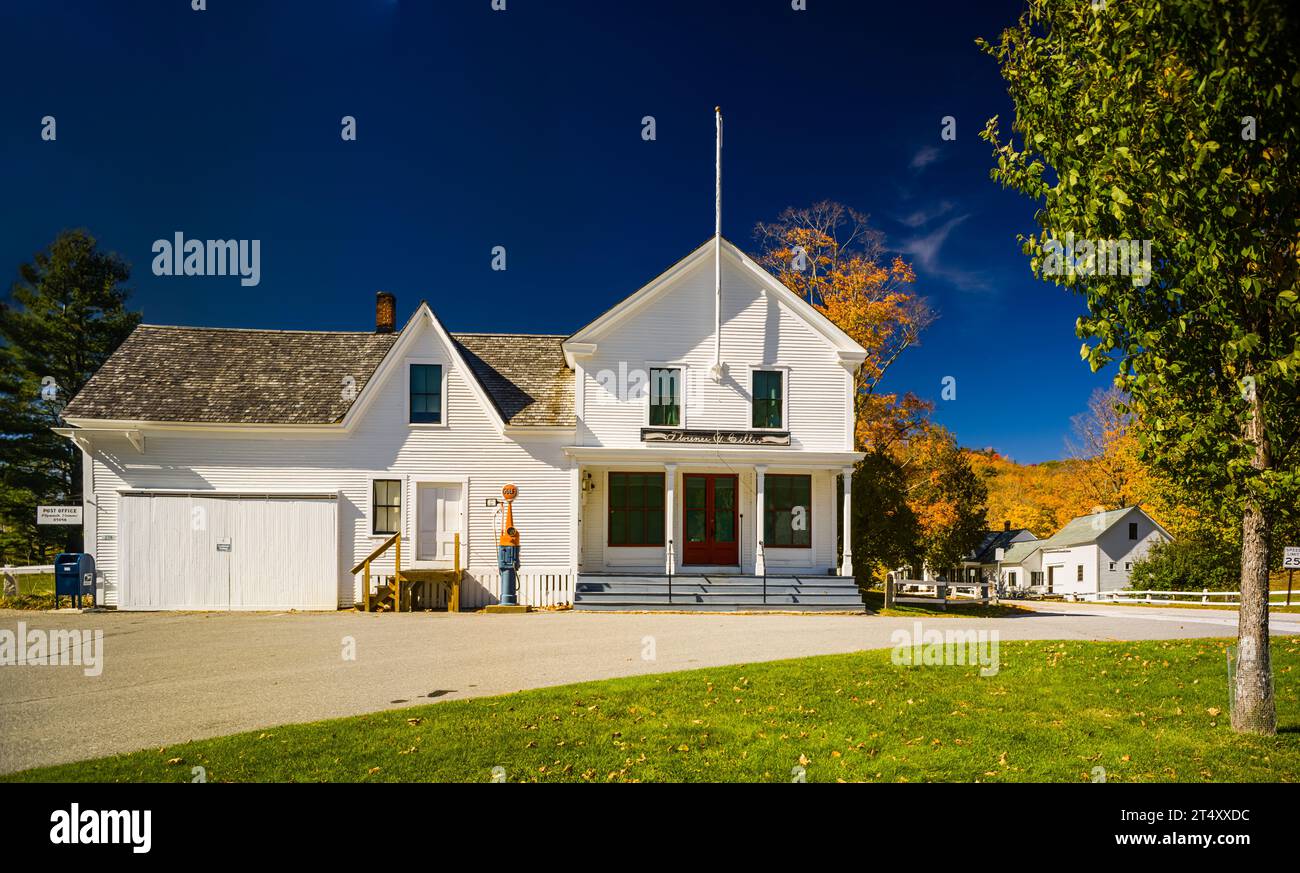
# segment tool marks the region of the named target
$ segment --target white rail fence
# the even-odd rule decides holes
[[[12,597],[19,593],[18,576],[25,575],[54,574],[54,565],[50,565],[34,565],[18,567],[4,566],[2,571],[3,577],[3,596]]]
[[[1086,602],[1098,602],[1164,604],[1199,604],[1240,605],[1240,591],[1213,591],[1203,589],[1199,591],[1118,590],[1095,593],[1080,593],[1063,595],[1070,598]],[[1291,597],[1286,590],[1274,590],[1269,593],[1270,606],[1287,605],[1291,602]],[[1300,596],[1296,596],[1295,602],[1300,603]]]
[[[937,605],[944,608],[949,603],[977,603],[988,604],[995,595],[995,584],[991,582],[951,582],[932,580],[904,580],[893,580],[894,590],[893,603],[911,603]]]

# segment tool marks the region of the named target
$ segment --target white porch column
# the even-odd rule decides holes
[[[842,559],[840,576],[853,576],[854,572],[852,561],[851,536],[852,488],[853,467],[844,467],[841,472],[844,489],[842,514],[843,522],[843,535]]]
[[[675,506],[675,486],[676,464],[664,463],[665,477],[665,505],[664,512],[665,534],[665,573],[675,574],[679,563],[677,553],[679,545],[676,541]]]
[[[582,491],[582,473],[580,464],[576,459],[571,461],[570,470],[570,538],[569,559],[574,586],[577,578],[581,563],[581,542],[582,520],[585,509],[585,496]]]
[[[764,494],[766,465],[757,465],[754,467],[756,475],[755,538],[755,554],[754,571],[755,575],[765,575],[765,558],[764,551],[760,544],[764,536],[765,518],[764,512],[765,502]]]

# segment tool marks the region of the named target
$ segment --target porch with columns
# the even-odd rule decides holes
[[[797,454],[738,450],[615,450],[593,447],[574,447],[571,451],[573,506],[572,554],[576,573],[590,574],[749,576],[852,577],[852,481],[854,453],[833,453],[833,459],[801,457]],[[701,563],[698,536],[688,542],[686,529],[688,478],[697,490],[701,479],[733,479],[735,558]],[[625,545],[611,537],[610,473],[662,474],[662,529],[656,541]],[[764,540],[770,480],[772,476],[808,476],[811,500],[802,515],[809,526],[808,546],[773,546]],[[726,526],[716,519],[711,506],[709,523]]]

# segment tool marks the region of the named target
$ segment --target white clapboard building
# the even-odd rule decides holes
[[[425,302],[399,330],[392,296],[379,294],[374,330],[340,333],[141,325],[65,409],[65,435],[84,451],[84,534],[100,570],[100,601],[124,609],[336,609],[361,599],[361,577],[351,569],[395,533],[402,534],[402,570],[464,567],[461,608],[490,604],[499,598],[494,499],[508,482],[519,487],[513,515],[522,539],[519,591],[522,603],[600,608],[860,608],[848,545],[853,447],[853,375],[866,352],[849,337],[720,235],[714,237],[572,336],[450,333]]]

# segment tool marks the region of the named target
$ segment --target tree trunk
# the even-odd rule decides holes
[[[1272,735],[1276,733],[1276,713],[1271,673],[1268,624],[1270,519],[1258,501],[1250,500],[1243,515],[1240,605],[1236,672],[1231,724],[1237,732]],[[1253,466],[1257,469],[1267,469],[1270,463],[1261,399],[1252,390],[1248,399],[1252,407],[1246,433],[1247,441],[1255,447]]]

